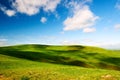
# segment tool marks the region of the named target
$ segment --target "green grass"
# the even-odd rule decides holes
[[[18,45],[20,46],[1,47],[0,50],[0,80],[120,80],[120,51],[105,50],[105,49],[93,47],[85,46],[56,46],[38,45]]]

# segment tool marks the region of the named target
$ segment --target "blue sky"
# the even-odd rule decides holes
[[[120,0],[0,0],[0,46],[6,45],[25,44],[43,44],[62,45],[86,45],[103,47],[108,48],[120,48]]]

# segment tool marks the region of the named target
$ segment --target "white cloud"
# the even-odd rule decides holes
[[[5,12],[9,17],[14,16],[16,12],[13,10],[6,10]]]
[[[116,24],[114,27],[116,30],[120,30],[120,24]]]
[[[41,8],[45,11],[47,12],[50,11],[52,12],[55,11],[55,10],[57,6],[60,2],[60,0],[15,0],[15,2],[13,2],[12,6],[13,4],[13,6],[17,11],[18,12],[26,14],[30,16],[33,15],[37,14],[40,10]]]
[[[94,28],[86,27],[88,28],[84,28],[83,31],[83,32],[87,33],[94,32],[97,30]]]
[[[4,7],[0,7],[0,11],[1,10],[7,15],[10,17],[14,16],[16,13],[17,12],[13,10],[9,10],[8,8],[8,10]]]
[[[73,15],[71,17],[67,17],[67,19],[65,19],[65,21],[63,23],[65,27],[64,26],[64,31],[73,30],[77,30],[87,28],[92,26],[96,23],[95,22],[99,17],[95,15],[94,14],[90,9],[88,5],[85,5],[85,3],[90,1],[92,0],[84,0],[84,1],[79,3],[77,2],[73,2],[69,3],[70,5],[71,11],[72,9]]]
[[[47,0],[47,3],[44,8],[45,11],[49,11],[53,12],[56,8],[57,6],[60,2],[60,0]]]
[[[42,17],[40,21],[43,23],[44,23],[48,20],[44,17]]]

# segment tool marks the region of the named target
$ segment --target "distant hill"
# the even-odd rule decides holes
[[[36,45],[32,44],[30,45],[22,45],[12,46],[4,47],[0,47],[0,54],[14,57],[18,58],[25,59],[33,61],[49,63],[58,64],[67,65],[78,66],[90,68],[102,68],[107,69],[120,70],[120,51],[116,51],[108,50],[100,48],[95,47],[83,46],[58,46],[42,45]]]

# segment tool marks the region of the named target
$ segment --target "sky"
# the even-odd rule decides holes
[[[95,46],[114,49],[120,49],[120,0],[0,0],[0,46],[10,45],[23,44],[38,44],[57,45],[80,45]]]

